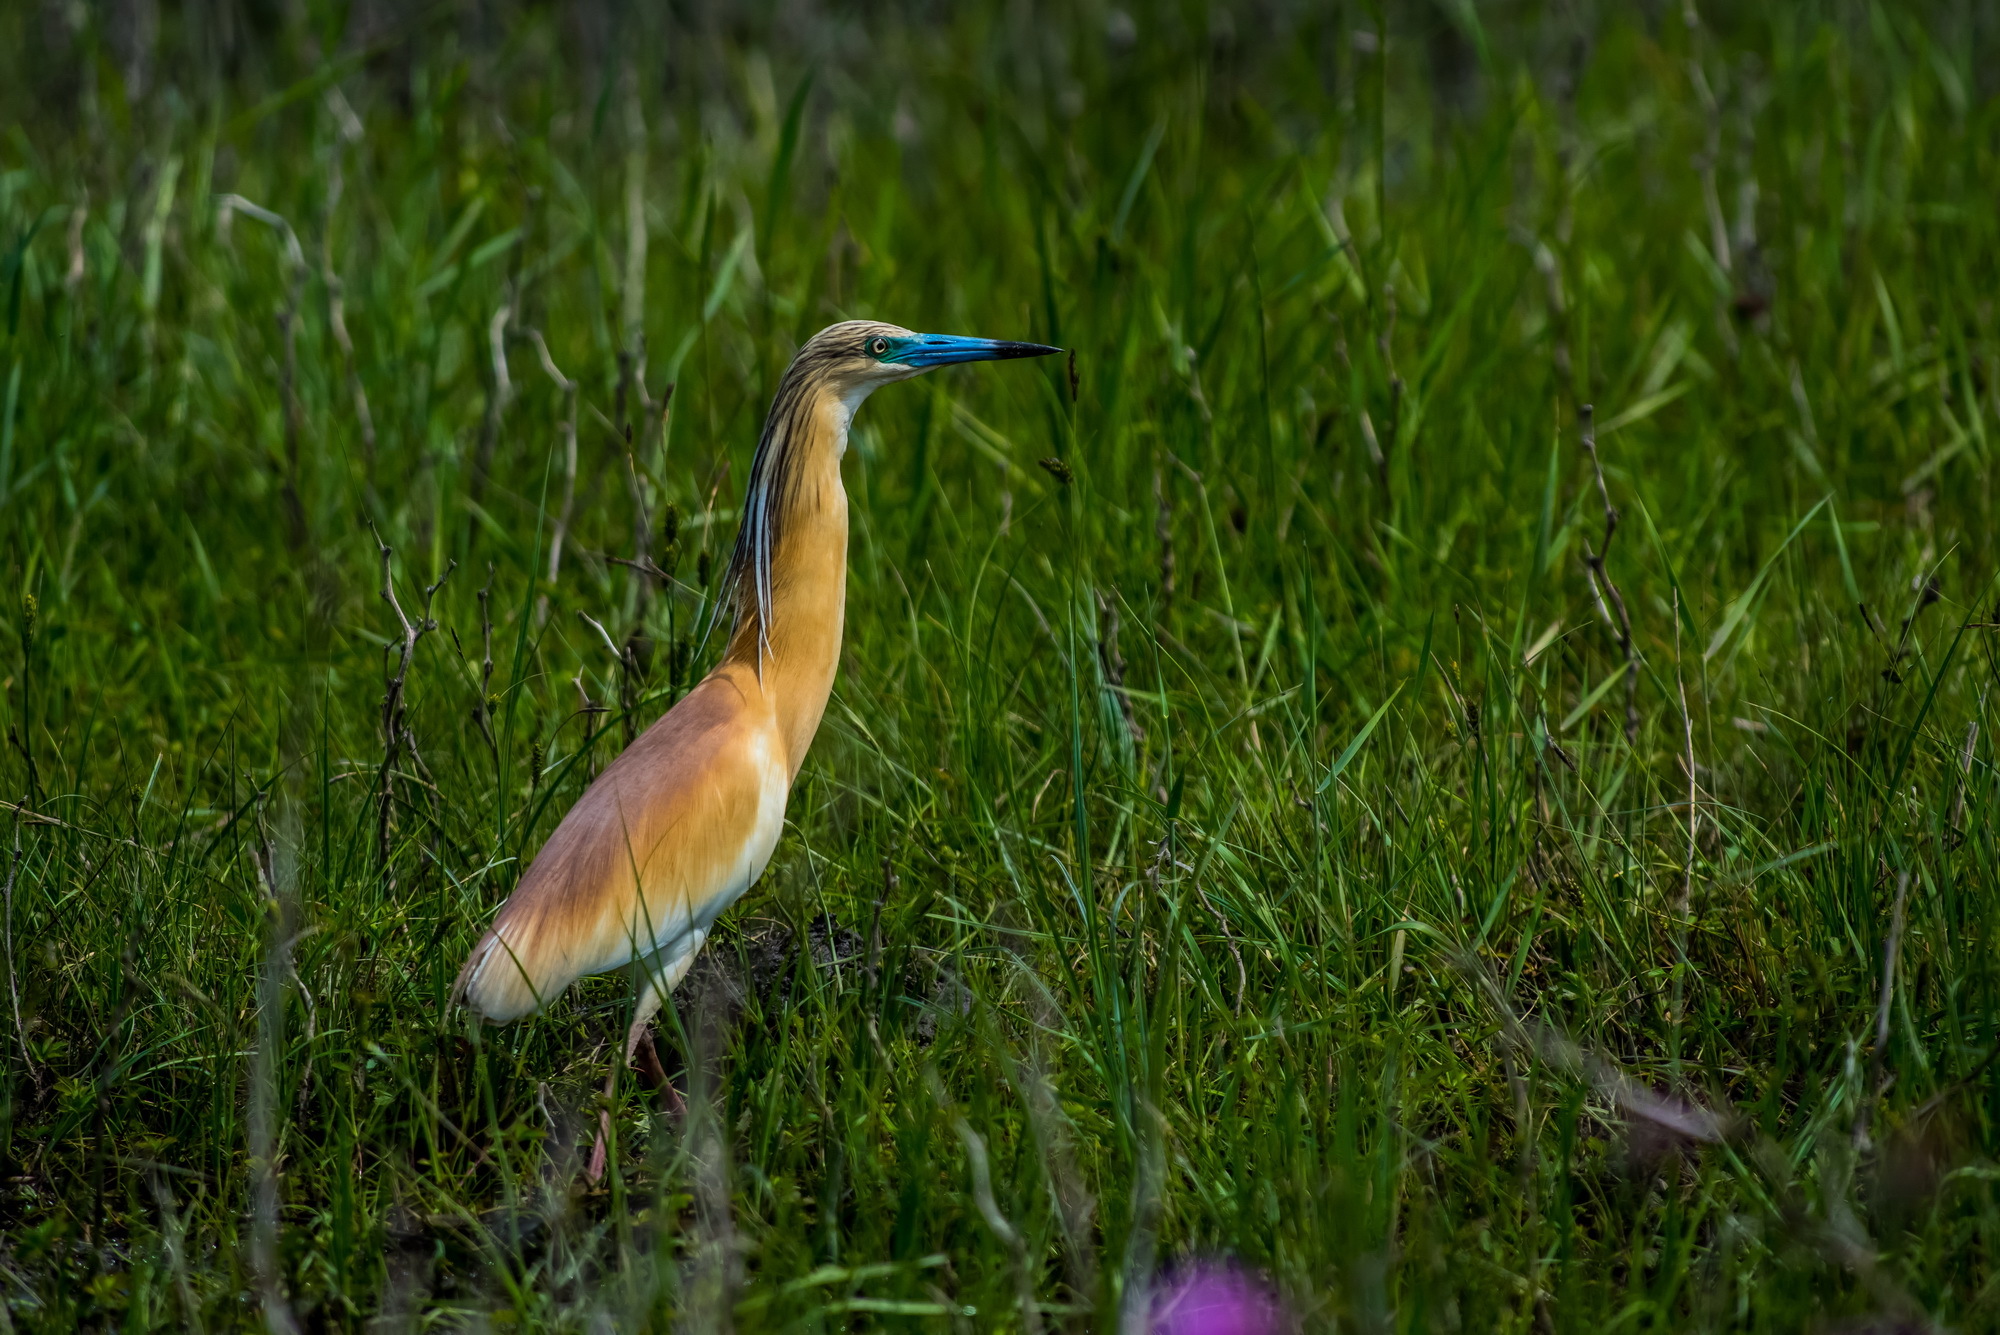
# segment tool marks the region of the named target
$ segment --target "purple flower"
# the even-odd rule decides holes
[[[1149,1335],[1282,1335],[1293,1328],[1286,1311],[1271,1288],[1255,1275],[1229,1263],[1194,1263],[1164,1274],[1154,1287],[1148,1325]]]

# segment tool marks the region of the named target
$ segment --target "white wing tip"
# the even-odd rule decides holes
[[[462,970],[455,989],[455,999],[490,1024],[501,1025],[520,1019],[540,1008],[541,1001],[524,966],[496,928],[487,934],[474,949]],[[496,972],[493,967],[497,962],[503,966]]]

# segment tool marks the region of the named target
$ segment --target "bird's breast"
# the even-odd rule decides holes
[[[500,913],[482,955],[477,952],[466,973],[467,998],[491,1019],[520,1014],[558,993],[578,976],[603,972],[642,958],[692,951],[720,914],[764,872],[781,835],[791,773],[776,718],[754,683],[726,671],[703,682],[604,771],[561,821]]]
[[[648,814],[632,824],[643,827],[628,851],[629,865],[613,880],[624,882],[625,892],[607,897],[618,916],[593,973],[645,956],[676,957],[707,934],[717,918],[759,878],[771,861],[782,833],[791,773],[769,715],[738,718],[708,752],[705,764],[684,766],[665,778],[671,791],[646,792],[642,775],[633,775],[621,806]]]
[[[689,927],[706,934],[716,918],[749,889],[768,867],[782,834],[791,776],[774,734],[766,728],[744,740],[741,759],[753,777],[727,818],[727,824],[743,831],[734,853],[722,848],[720,861],[689,880],[707,882],[707,891],[688,900],[682,936]],[[672,951],[679,936],[656,938],[655,951]]]

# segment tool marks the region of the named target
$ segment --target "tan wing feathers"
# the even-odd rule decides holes
[[[504,1023],[539,1008],[583,974],[602,972],[658,950],[666,955],[696,927],[704,928],[762,869],[781,824],[787,770],[774,748],[768,712],[727,672],[704,681],[609,765],[559,824],[465,965],[458,984],[465,1002],[491,1022]]]

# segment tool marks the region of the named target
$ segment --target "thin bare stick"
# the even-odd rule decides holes
[[[380,712],[384,751],[378,778],[378,861],[386,880],[393,887],[393,874],[390,869],[391,831],[394,800],[394,765],[400,753],[413,748],[413,739],[405,713],[405,698],[408,673],[416,645],[425,634],[438,628],[430,613],[433,598],[455,567],[454,560],[436,583],[425,587],[419,617],[414,623],[402,609],[394,591],[391,567],[393,552],[371,525],[382,565],[381,596],[395,614],[401,633],[396,670],[387,682]]]
[[[488,481],[505,411],[513,395],[513,387],[505,356],[505,332],[512,315],[511,300],[497,308],[488,323],[487,329],[492,382],[488,394],[472,471],[470,495],[475,507],[481,501]]]
[[[489,580],[477,593],[481,613],[482,655],[479,698],[475,710],[475,718],[497,762],[497,741],[491,725],[491,682],[494,671],[494,663],[492,649],[493,625],[490,602],[495,570],[494,564],[489,561]]]
[[[622,662],[622,657],[613,639],[602,624],[586,612],[579,609],[578,615],[596,631],[615,660]]]
[[[511,318],[511,306],[503,305],[495,311],[488,325],[489,352],[494,383],[494,397],[502,407],[512,398],[513,388],[505,353],[505,330]]]
[[[577,615],[595,630],[618,665],[620,673],[619,686],[620,711],[623,716],[623,725],[628,746],[635,735],[633,712],[637,696],[637,664],[630,646],[621,650],[602,623],[580,609]],[[577,681],[581,692],[581,673]]]
[[[1601,550],[1593,551],[1586,538],[1584,544],[1585,562],[1592,592],[1600,614],[1615,634],[1626,663],[1626,736],[1629,743],[1636,740],[1640,721],[1636,703],[1639,663],[1633,640],[1630,617],[1622,594],[1606,569],[1605,561],[1620,520],[1620,513],[1611,503],[1595,440],[1593,404],[1584,404],[1579,407],[1580,441],[1590,460],[1605,515],[1605,527]]]
[[[608,563],[643,573],[666,584],[676,583],[672,574],[660,567],[649,558],[638,560],[634,560],[601,552],[598,557]]]

